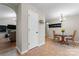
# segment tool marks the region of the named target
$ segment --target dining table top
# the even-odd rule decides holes
[[[72,35],[62,34],[55,34],[55,36],[61,36],[68,37],[72,37]]]

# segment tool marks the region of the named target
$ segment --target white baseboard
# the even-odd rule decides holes
[[[24,50],[26,51],[21,52],[21,54],[27,53],[28,51],[29,50]]]
[[[20,50],[17,46],[16,48],[21,55],[23,55],[23,54],[28,52],[30,49],[24,51],[20,51]],[[45,44],[45,42],[41,43],[39,46],[38,44],[39,47]]]
[[[17,46],[16,48],[21,55],[28,52],[28,50],[26,50],[22,52],[20,50]]]
[[[16,48],[19,53],[21,53],[20,49],[17,47]]]

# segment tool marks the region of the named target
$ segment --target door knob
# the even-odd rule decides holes
[[[37,31],[36,33],[38,33]]]

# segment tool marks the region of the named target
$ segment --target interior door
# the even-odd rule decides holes
[[[31,49],[37,46],[38,46],[38,14],[32,11],[33,10],[28,10],[28,41],[29,45],[28,48]]]

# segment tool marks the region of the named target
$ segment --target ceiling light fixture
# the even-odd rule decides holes
[[[63,14],[61,14],[60,17],[60,21],[63,22],[64,18]]]

